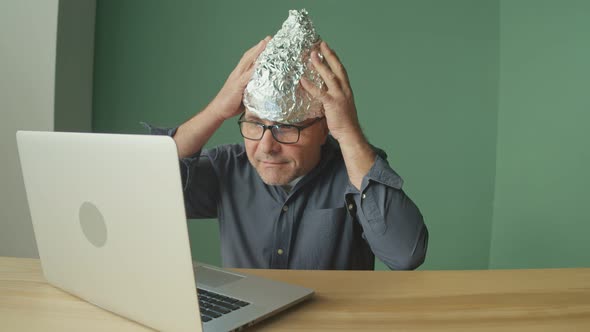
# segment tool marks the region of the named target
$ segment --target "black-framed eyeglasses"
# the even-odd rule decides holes
[[[322,120],[325,117],[319,117],[307,124],[302,126],[286,124],[282,124],[266,125],[258,122],[243,120],[245,113],[242,113],[238,121],[241,134],[244,138],[252,140],[261,140],[266,130],[270,130],[274,139],[278,142],[284,144],[296,144],[299,140],[301,130],[305,129]]]

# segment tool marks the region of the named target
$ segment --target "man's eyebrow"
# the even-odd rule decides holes
[[[264,120],[261,119],[255,116],[252,116],[246,115],[245,118],[246,121],[249,121],[263,123]],[[283,123],[276,122],[272,122],[272,120],[270,125],[280,125]]]
[[[244,118],[247,121],[263,123],[263,120],[253,115],[245,115]],[[270,126],[271,125],[279,125],[292,126],[293,124],[282,123],[278,122],[271,122]]]
[[[255,121],[260,122],[261,120],[261,119],[255,116],[249,115],[245,115],[246,116],[244,118],[248,121]]]

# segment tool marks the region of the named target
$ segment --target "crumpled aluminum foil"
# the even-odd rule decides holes
[[[244,92],[243,103],[248,110],[262,119],[277,122],[291,124],[303,121],[309,118],[322,116],[324,111],[321,102],[307,93],[299,83],[303,75],[318,87],[322,88],[325,84],[320,75],[312,66],[310,55],[311,50],[319,51],[320,37],[316,32],[306,10],[289,10],[289,16],[280,29],[268,43],[265,49],[256,60],[254,73]]]

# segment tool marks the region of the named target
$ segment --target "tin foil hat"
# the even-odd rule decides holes
[[[314,70],[311,63],[310,52],[319,49],[320,39],[305,9],[289,11],[289,16],[280,29],[269,42],[256,61],[254,73],[244,92],[243,103],[248,110],[262,119],[278,122],[291,124],[303,121],[309,118],[323,116],[323,105],[303,89],[299,84],[301,77],[305,77],[318,87],[322,87],[324,83],[318,72]]]

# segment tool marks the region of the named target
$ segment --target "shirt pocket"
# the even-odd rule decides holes
[[[336,236],[340,237],[340,233],[344,230],[344,225],[346,217],[346,207],[338,207],[340,208],[320,209],[308,210],[303,215],[302,221],[305,233],[310,237],[310,233],[317,235],[314,237],[329,238]]]

